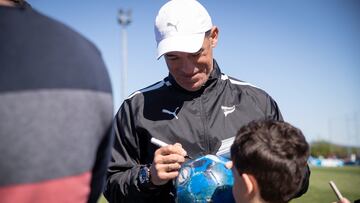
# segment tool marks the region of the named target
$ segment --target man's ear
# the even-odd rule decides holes
[[[218,39],[219,31],[219,29],[215,26],[214,25],[211,29],[210,34],[210,40],[211,46],[212,48],[216,47]]]

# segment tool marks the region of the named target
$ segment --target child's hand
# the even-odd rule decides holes
[[[231,169],[233,165],[233,162],[231,161],[229,161],[225,164],[226,168]]]
[[[332,202],[335,203],[349,203],[351,202],[347,199],[345,198],[343,198],[338,201],[336,202]]]

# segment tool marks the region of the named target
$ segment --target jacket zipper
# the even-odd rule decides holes
[[[203,99],[203,95],[201,95],[200,98],[200,115],[202,123],[203,128],[203,132],[202,134],[204,141],[204,142],[206,149],[206,154],[209,154],[210,152],[210,141],[207,135],[207,129],[206,112],[206,108],[204,106]]]

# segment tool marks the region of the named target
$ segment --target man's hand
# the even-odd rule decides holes
[[[155,151],[154,158],[153,162],[150,168],[151,178],[151,182],[155,185],[162,185],[166,184],[169,180],[176,178],[178,176],[181,165],[185,160],[184,156],[187,154],[186,152],[179,143],[177,143],[173,145],[168,145],[160,148]]]

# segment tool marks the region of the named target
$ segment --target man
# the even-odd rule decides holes
[[[159,11],[155,21],[155,31],[157,44],[158,58],[164,57],[170,73],[164,80],[134,93],[123,103],[115,118],[115,142],[112,153],[112,159],[109,166],[108,173],[107,187],[104,193],[109,202],[174,202],[175,196],[172,182],[177,176],[185,155],[192,157],[208,154],[215,154],[219,149],[223,141],[236,135],[238,129],[252,120],[263,119],[283,120],[281,114],[275,101],[264,91],[247,83],[235,79],[223,74],[213,57],[213,48],[217,46],[219,32],[218,28],[212,24],[211,18],[205,8],[198,2],[194,0],[173,0],[167,2]],[[159,148],[151,142],[152,137],[170,145]]]
[[[302,187],[305,174],[308,169],[307,162],[309,155],[309,146],[305,138],[300,130],[285,122],[269,120],[263,121],[254,121],[245,126],[240,129],[231,148],[231,157],[233,164],[232,170],[234,178],[233,195],[237,203],[259,203],[263,202],[272,203],[285,203],[299,196],[298,192]]]
[[[110,156],[110,151],[112,144],[111,127],[113,116],[113,106],[110,82],[104,63],[99,52],[93,44],[76,32],[61,23],[43,15],[33,9],[24,1],[0,0],[0,176],[0,203],[20,202],[25,203],[35,202],[40,203],[63,202],[96,202],[103,188],[107,166]]]

